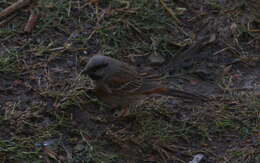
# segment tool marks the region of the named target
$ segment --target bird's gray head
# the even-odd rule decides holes
[[[88,75],[92,80],[100,80],[105,78],[110,72],[112,67],[116,67],[116,65],[121,64],[122,64],[121,62],[117,60],[107,56],[100,55],[96,55],[92,57],[91,57],[89,61],[86,66],[85,71],[84,69],[83,73]]]
[[[99,80],[103,78],[105,72],[105,68],[107,67],[109,63],[108,64],[108,60],[106,56],[98,55],[94,55],[96,56],[91,57],[86,66],[84,71],[83,72],[83,73],[88,75],[92,80]]]

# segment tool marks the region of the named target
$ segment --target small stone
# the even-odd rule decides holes
[[[226,0],[218,0],[220,4],[223,4],[221,5],[225,4]]]
[[[43,146],[50,146],[57,143],[57,139],[50,139],[48,140],[47,140],[43,142]]]
[[[151,54],[148,58],[152,66],[153,65],[158,65],[156,66],[161,65],[165,62],[165,59],[161,56],[157,54]]]
[[[78,152],[83,151],[85,147],[83,144],[77,144],[74,148],[75,151]]]
[[[194,156],[192,161],[189,161],[189,163],[201,163],[201,161],[205,159],[205,156],[202,154],[198,154]]]
[[[185,59],[180,65],[179,64],[180,68],[186,69],[188,69],[192,68],[193,64],[194,64],[192,59],[189,58]]]
[[[198,75],[202,80],[214,80],[216,75],[215,73],[211,71],[206,68],[200,68],[202,69],[198,69],[194,71],[194,74]]]

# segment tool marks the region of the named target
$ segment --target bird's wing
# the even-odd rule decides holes
[[[108,86],[112,91],[113,93],[126,94],[130,94],[128,93],[134,92],[142,87],[143,83],[143,78],[139,76],[139,74],[133,69],[122,67],[122,69],[112,72],[114,73],[110,75],[109,78],[105,79],[105,84],[106,82]]]

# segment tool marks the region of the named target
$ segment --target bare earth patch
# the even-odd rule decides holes
[[[260,32],[259,2],[255,0],[244,1],[234,0],[230,1],[220,0],[213,0],[209,1],[199,0],[170,1],[166,0],[113,0],[109,1],[79,0],[38,0],[41,17],[31,35],[22,32],[29,15],[29,9],[22,10],[9,22],[0,28],[0,162],[172,162],[185,163],[191,161],[196,154],[204,154],[203,162],[212,163],[226,162],[237,163],[255,163],[260,162],[260,100]],[[96,54],[101,54],[111,56],[139,67],[162,75],[163,81],[173,87],[212,97],[214,100],[201,104],[188,103],[180,99],[173,99],[169,97],[151,96],[139,107],[131,111],[130,115],[123,118],[117,118],[114,110],[107,107],[93,95],[85,90],[92,87],[90,79],[80,73],[86,64],[89,58]],[[0,1],[0,12],[15,1]]]

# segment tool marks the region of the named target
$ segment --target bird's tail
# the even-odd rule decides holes
[[[159,94],[169,96],[181,98],[188,99],[188,100],[204,102],[208,101],[210,99],[207,97],[202,95],[198,95],[175,89],[169,88],[154,88],[157,90],[153,90],[153,92],[157,92]],[[148,91],[143,94],[149,94],[150,92]]]

